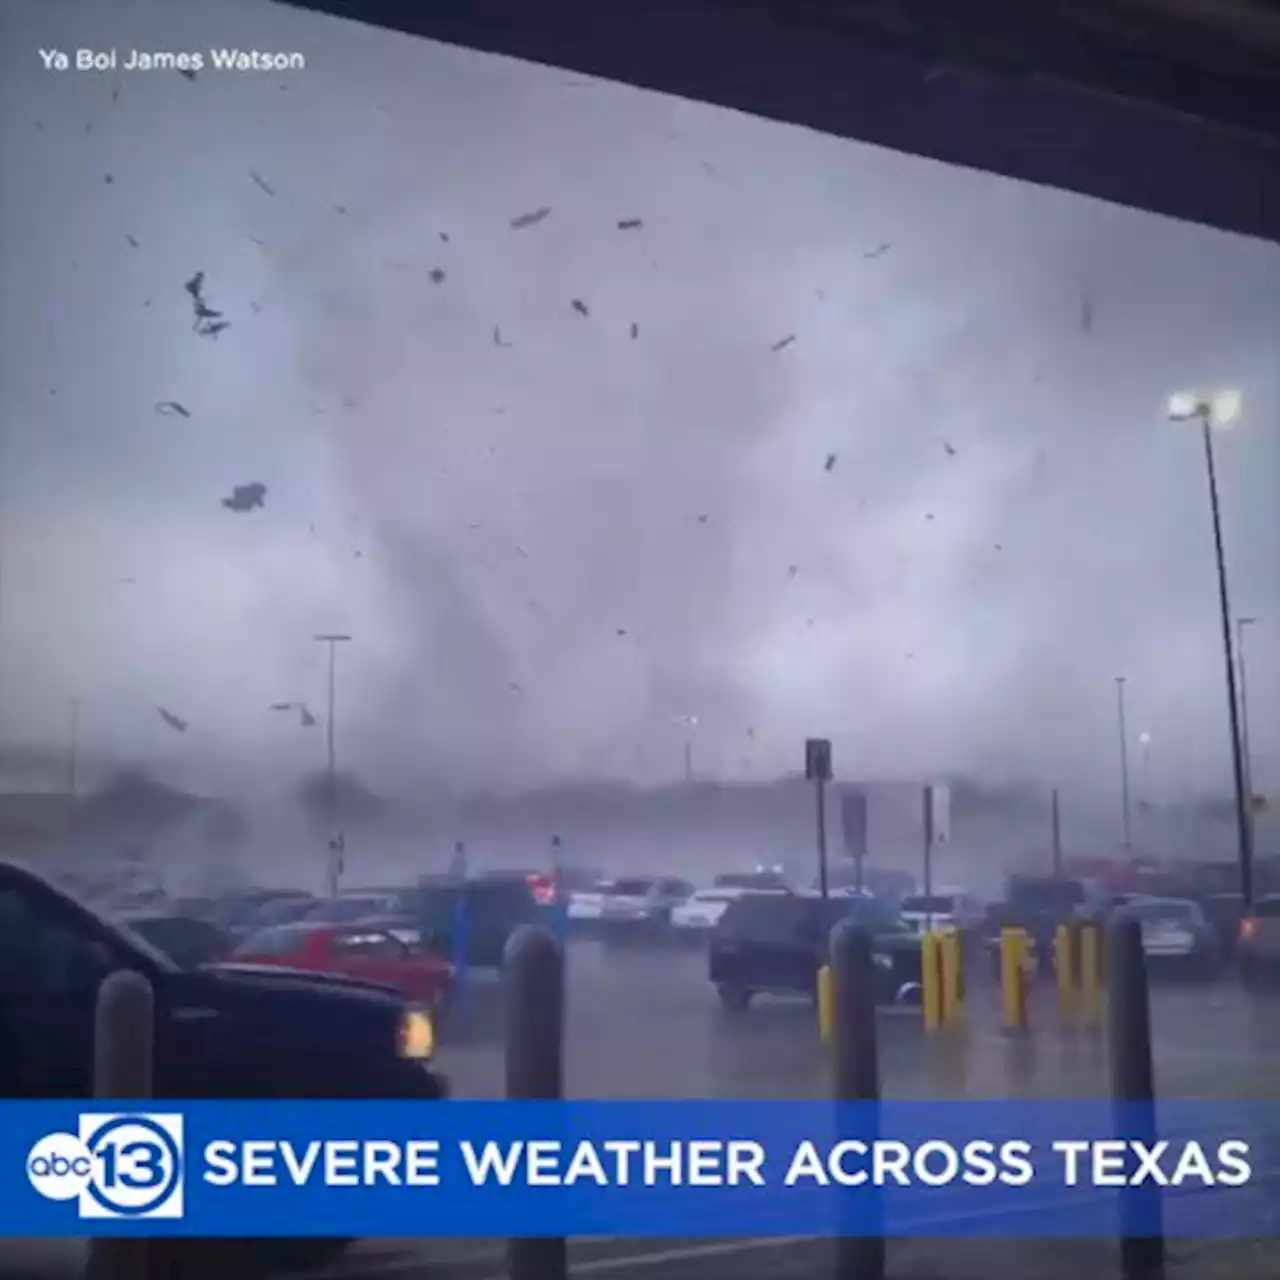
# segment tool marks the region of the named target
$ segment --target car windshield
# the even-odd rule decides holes
[[[307,913],[305,918],[310,921],[336,924],[353,923],[384,912],[387,906],[387,899],[383,896],[359,897],[354,896],[340,898],[318,904]]]
[[[786,887],[786,879],[778,872],[756,872],[754,873],[732,873],[717,875],[714,882],[716,887],[745,889],[778,888]]]
[[[1152,900],[1133,903],[1127,908],[1143,922],[1152,924],[1193,925],[1199,922],[1201,915],[1199,907],[1194,902],[1174,900]]]
[[[294,925],[267,929],[252,935],[234,952],[234,956],[258,956],[269,957],[292,955],[300,951],[314,932],[314,928],[304,925]]]

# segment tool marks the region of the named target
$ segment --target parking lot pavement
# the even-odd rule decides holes
[[[696,952],[583,943],[570,947],[566,985],[566,1091],[574,1097],[764,1098],[823,1097],[828,1087],[826,1058],[818,1043],[815,1009],[805,1000],[759,1000],[745,1015],[724,1015],[706,976],[705,959]],[[1099,1093],[1106,1088],[1106,1063],[1100,1034],[1061,1033],[1053,984],[1037,987],[1032,1000],[1032,1034],[1012,1040],[999,1029],[999,992],[980,979],[969,994],[967,1033],[926,1042],[918,1009],[885,1010],[879,1021],[884,1090],[891,1096],[1058,1097]],[[1212,986],[1156,982],[1151,996],[1160,1092],[1176,1097],[1275,1097],[1280,1060],[1280,998],[1248,998],[1229,980]],[[502,1089],[500,989],[493,980],[472,987],[457,1026],[445,1036],[440,1058],[461,1097],[499,1097]]]
[[[818,1042],[815,1011],[804,1000],[762,1000],[743,1016],[724,1016],[706,979],[705,960],[695,952],[580,944],[570,947],[566,983],[566,1063],[568,1094],[575,1097],[822,1098],[828,1090],[826,1058]],[[966,1034],[926,1041],[918,1010],[886,1010],[879,1023],[885,1093],[897,1097],[1079,1097],[1102,1094],[1108,1085],[1102,1035],[1060,1032],[1055,989],[1048,983],[1032,995],[1033,1033],[1011,1041],[999,1028],[999,992],[979,979],[970,994]],[[1158,1087],[1163,1097],[1276,1098],[1280,1079],[1280,999],[1248,999],[1229,981],[1209,987],[1155,981],[1151,997]],[[830,1243],[757,1235],[735,1240],[591,1240],[570,1242],[573,1276],[611,1275],[642,1280],[704,1280],[709,1265],[720,1262],[742,1280],[814,1280],[828,1263]],[[1116,1274],[1112,1245],[1097,1242],[890,1241],[892,1280],[987,1280],[1003,1271],[1036,1280],[1075,1280],[1080,1274]],[[332,1280],[503,1280],[503,1241],[368,1241],[357,1245]],[[490,980],[469,992],[469,1007],[440,1055],[460,1097],[501,1097],[501,990]],[[1170,1245],[1170,1280],[1210,1280],[1280,1275],[1280,1246],[1274,1241],[1178,1241]]]

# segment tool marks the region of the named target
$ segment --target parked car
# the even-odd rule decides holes
[[[423,938],[433,950],[454,959],[464,959],[469,968],[500,969],[508,940],[521,926],[542,923],[545,917],[525,873],[486,873],[461,882],[448,876],[423,878],[413,896],[411,909],[395,913],[416,919]]]
[[[1225,959],[1234,960],[1237,953],[1242,918],[1245,914],[1243,896],[1237,892],[1211,894],[1200,899],[1201,906],[1216,934],[1219,946]]]
[[[156,1099],[224,1098],[397,1099],[436,1100],[448,1097],[448,1083],[434,1068],[430,1016],[387,986],[318,974],[224,963],[185,970],[135,933],[122,929],[27,869],[0,863],[0,1097],[90,1099],[93,1095],[95,1005],[103,979],[122,969],[141,973],[151,985],[155,1001],[154,1084]],[[322,1265],[340,1255],[348,1241],[263,1239],[254,1243],[266,1270],[288,1265]]]
[[[1280,978],[1280,895],[1268,895],[1257,900],[1240,921],[1237,948],[1237,958],[1242,980],[1249,985],[1258,985]]]
[[[670,923],[672,910],[694,893],[694,886],[687,881],[671,877],[626,877],[612,881],[603,894],[601,921],[609,936],[629,936],[638,932],[663,931]]]
[[[233,947],[232,941],[224,931],[204,920],[174,915],[125,916],[119,923],[170,958],[182,969],[189,969],[227,958]]]
[[[670,915],[671,926],[679,934],[703,940],[718,923],[730,905],[738,899],[750,893],[768,897],[791,896],[791,890],[784,888],[768,888],[714,887],[698,890],[672,908]]]
[[[1058,926],[1082,918],[1088,909],[1090,895],[1083,880],[1050,876],[1015,875],[1008,878],[1004,900],[989,906],[983,926],[983,940],[994,961],[998,963],[1001,933],[1005,928],[1020,928],[1028,935],[1030,947],[1029,961],[1041,973],[1051,972],[1054,936]]]
[[[929,895],[910,895],[900,902],[900,915],[907,927],[920,934],[930,931],[956,930],[965,933],[980,927],[986,917],[985,907],[977,898],[961,889],[942,888]]]
[[[921,938],[903,925],[894,908],[873,899],[827,898],[809,896],[746,894],[730,903],[711,934],[708,972],[723,1007],[730,1012],[744,1012],[758,993],[793,994],[814,998],[818,970],[828,962],[830,933],[837,922],[851,917],[873,932],[880,1001],[887,1004],[918,1002],[921,977]]]
[[[1203,977],[1215,977],[1222,968],[1222,955],[1214,929],[1198,903],[1188,899],[1148,897],[1138,897],[1125,904],[1122,910],[1140,922],[1144,952],[1152,972],[1170,969]]]
[[[312,906],[300,919],[305,922],[321,924],[350,924],[369,917],[388,914],[398,914],[410,908],[415,899],[415,891],[411,889],[362,889],[341,892],[337,897],[314,902]]]
[[[409,999],[435,1012],[446,1006],[452,988],[453,966],[442,957],[411,947],[388,931],[365,924],[340,925],[303,923],[272,928],[251,937],[232,954],[233,962],[266,965],[352,977],[392,987]]]

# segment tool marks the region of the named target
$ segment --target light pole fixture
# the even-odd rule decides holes
[[[1213,438],[1215,430],[1229,425],[1240,417],[1243,407],[1242,395],[1236,390],[1222,390],[1206,394],[1193,391],[1178,392],[1169,398],[1167,412],[1170,421],[1184,423],[1199,422],[1201,426],[1208,485],[1217,574],[1235,799],[1240,893],[1246,908],[1253,902],[1253,833],[1246,777],[1239,699],[1237,693],[1232,623],[1216,473]]]

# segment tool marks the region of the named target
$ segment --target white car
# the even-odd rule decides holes
[[[599,921],[603,917],[605,898],[611,888],[612,882],[607,880],[596,883],[590,890],[574,891],[570,893],[566,909],[567,916],[570,921],[587,922]]]
[[[913,931],[922,934],[930,930],[936,931],[957,930],[962,932],[979,926],[985,919],[985,908],[977,898],[960,889],[942,888],[929,895],[912,895],[903,899],[901,905],[901,920]]]
[[[603,892],[600,920],[606,924],[624,925],[633,924],[668,924],[672,910],[694,892],[693,886],[680,879],[668,877],[626,877],[613,880]]]
[[[762,890],[728,887],[714,887],[696,891],[691,896],[672,908],[670,920],[673,928],[680,930],[706,931],[714,928],[731,903],[744,896],[789,896],[789,890],[772,888]]]

